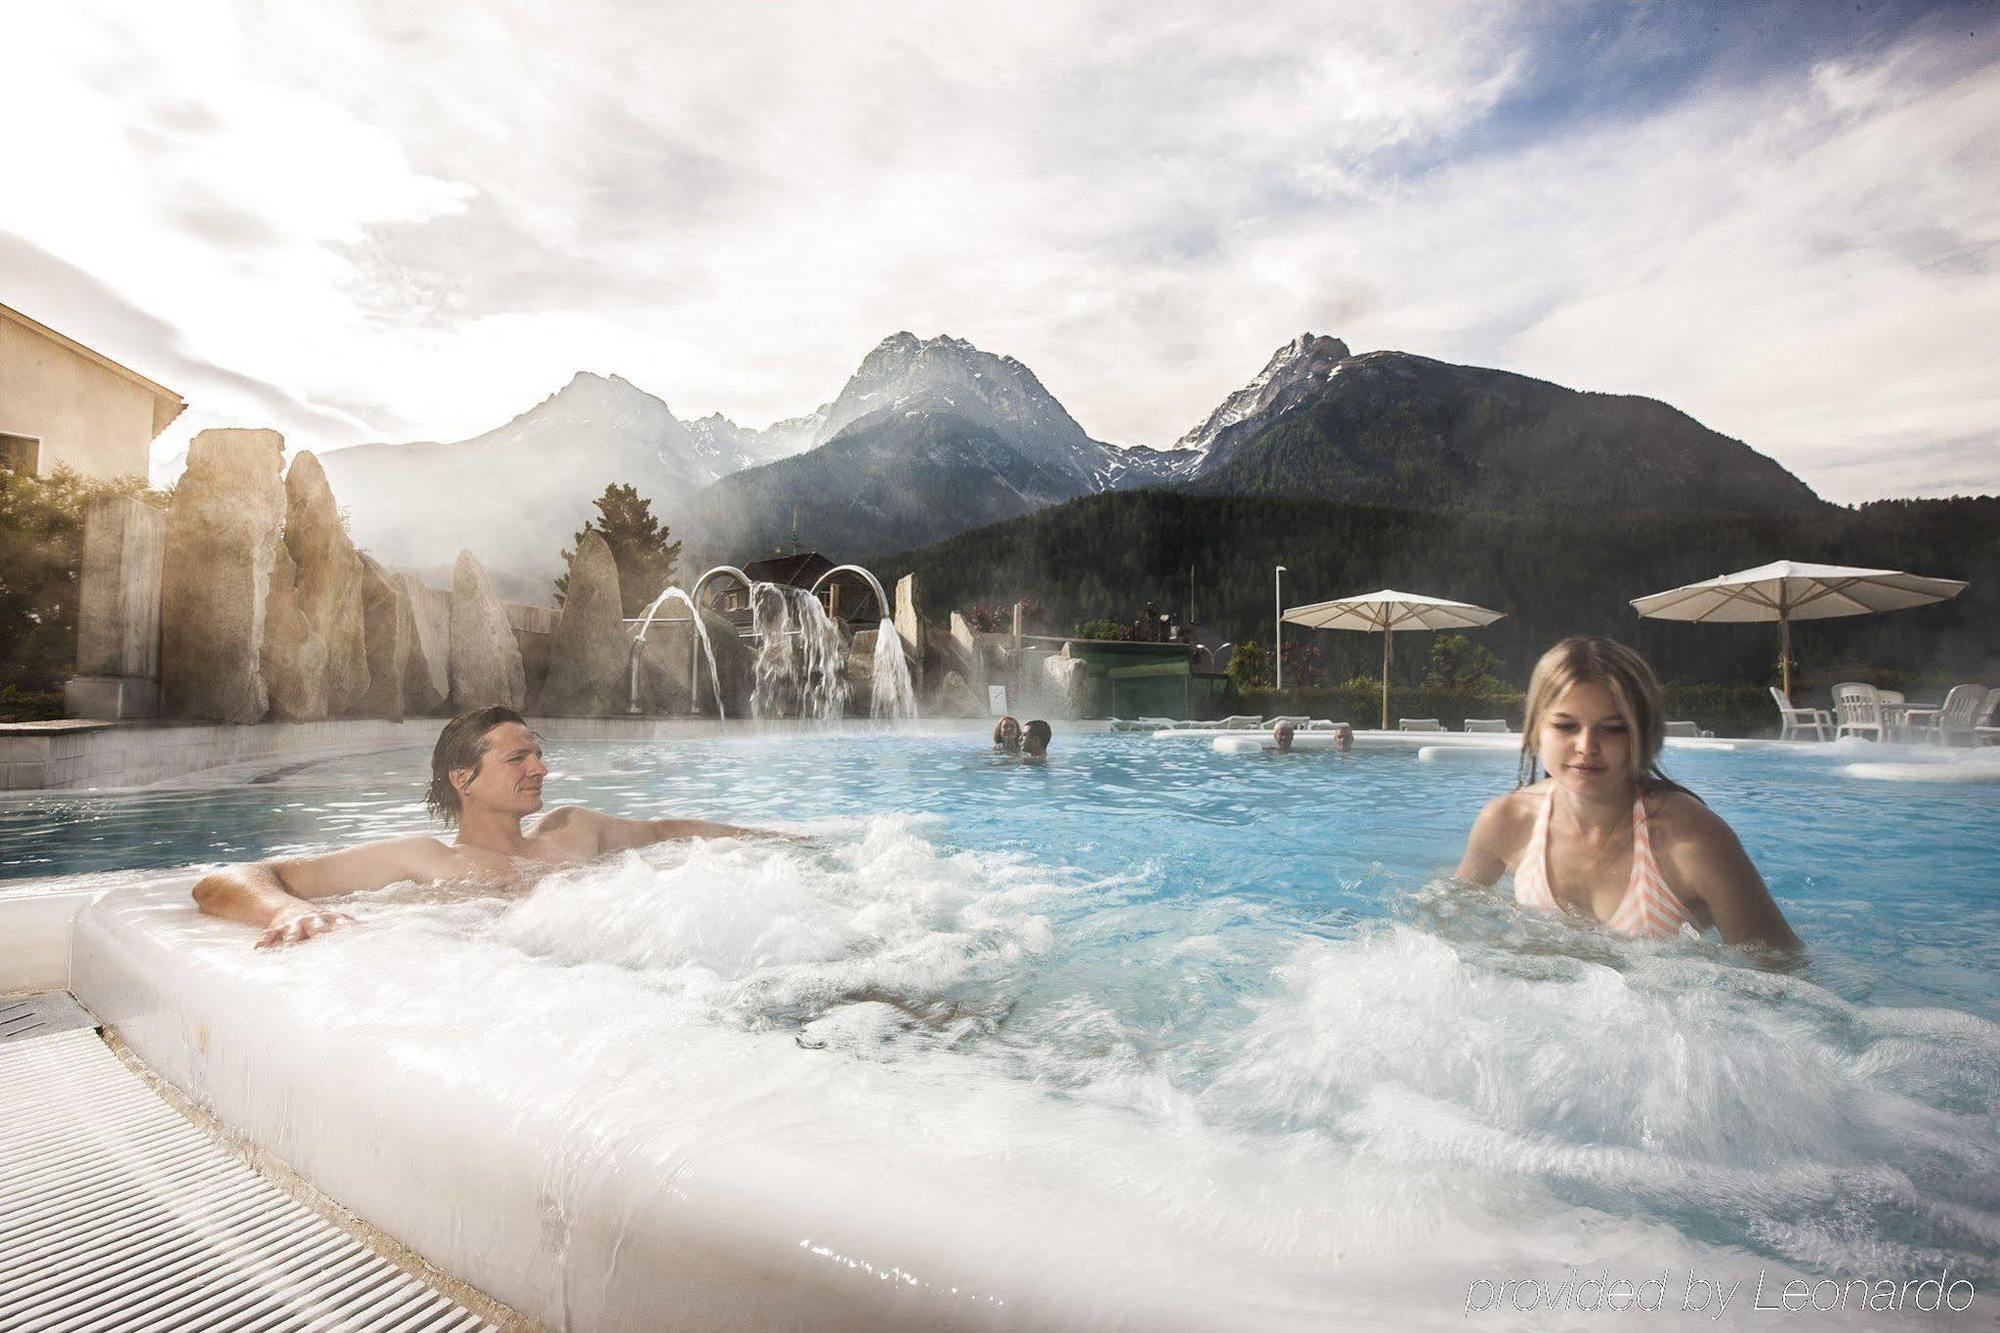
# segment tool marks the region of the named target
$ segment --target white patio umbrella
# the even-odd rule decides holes
[[[1789,628],[1791,620],[1829,618],[1908,608],[1953,598],[1968,586],[1965,582],[1893,571],[1779,561],[1636,599],[1630,603],[1641,616],[1697,622],[1776,622],[1780,625],[1782,682],[1785,695],[1791,694]]]
[[[1388,715],[1388,671],[1393,633],[1398,630],[1436,630],[1484,627],[1506,614],[1461,602],[1386,589],[1377,592],[1286,609],[1281,620],[1312,628],[1343,629],[1383,633],[1382,702],[1382,728],[1386,730]]]

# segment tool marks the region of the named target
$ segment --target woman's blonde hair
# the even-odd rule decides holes
[[[1643,787],[1682,789],[1660,770],[1659,759],[1664,740],[1664,708],[1660,682],[1650,666],[1635,650],[1607,638],[1576,636],[1561,640],[1544,653],[1532,671],[1526,697],[1520,770],[1520,785],[1527,786],[1538,779],[1537,749],[1539,730],[1547,714],[1570,687],[1583,681],[1601,684],[1609,691],[1632,737],[1634,776]]]

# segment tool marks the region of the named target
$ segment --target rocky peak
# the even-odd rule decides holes
[[[1175,474],[1188,476],[1212,466],[1233,440],[1241,438],[1316,395],[1353,355],[1342,339],[1306,331],[1277,349],[1254,379],[1228,396],[1204,421],[1182,437],[1174,447],[1186,456],[1174,462]]]
[[[1084,431],[1025,365],[1011,357],[996,356],[950,334],[921,340],[905,330],[888,336],[870,352],[821,420],[814,443],[823,443],[860,418],[888,408],[947,410],[982,424],[996,426],[1035,443],[1068,450],[1089,444]]]

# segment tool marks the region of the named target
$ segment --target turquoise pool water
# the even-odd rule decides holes
[[[589,985],[590,967],[614,969],[725,1029],[796,1028],[801,1046],[854,1060],[919,1061],[971,1083],[994,1078],[1121,1109],[1151,1133],[1200,1132],[1345,1182],[1363,1221],[1342,1244],[1366,1250],[1370,1226],[1424,1246],[1453,1231],[1547,1237],[1548,1275],[1585,1262],[1767,1263],[1807,1275],[1927,1276],[1942,1265],[1988,1289],[2000,1270],[2000,787],[1863,781],[1843,772],[1853,753],[1673,751],[1668,769],[1731,821],[1811,952],[1795,973],[1765,973],[1712,943],[1640,944],[1521,915],[1496,898],[1441,884],[1482,801],[1512,784],[1511,755],[1466,753],[1423,763],[1413,748],[1291,755],[1217,755],[1206,744],[1124,735],[1060,735],[1046,768],[1002,763],[970,736],[844,733],[637,745],[552,745],[548,802],[809,828],[815,843],[714,856],[667,847],[506,900],[440,904],[423,894],[364,895],[343,958],[375,950],[368,932],[446,932],[464,948],[545,961],[551,987]],[[278,769],[273,781],[121,798],[39,799],[0,806],[0,877],[85,875],[316,850],[428,827],[419,800],[426,755],[417,749]],[[1277,1220],[1330,1227],[1327,1201],[1272,1199]]]
[[[1130,883],[1138,896],[1162,903],[1238,898],[1312,933],[1349,933],[1361,923],[1421,911],[1411,894],[1455,864],[1467,826],[1483,801],[1512,783],[1509,755],[1462,755],[1425,763],[1409,748],[1284,757],[1217,755],[1205,744],[1109,733],[1064,737],[1044,769],[1004,764],[967,735],[895,737],[858,733],[633,745],[553,745],[547,799],[636,816],[671,813],[756,823],[909,815],[939,849],[1002,852]],[[1909,1004],[1937,1002],[2000,1019],[2000,786],[1865,782],[1842,772],[1859,752],[1673,751],[1668,768],[1729,819],[1813,953],[1806,974],[1847,998]],[[115,797],[49,797],[0,804],[0,881],[179,866],[326,850],[375,837],[435,831],[420,803],[428,753],[414,748],[314,763],[275,763],[234,785]]]

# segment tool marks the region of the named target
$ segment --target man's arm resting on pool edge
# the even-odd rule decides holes
[[[664,841],[691,838],[738,838],[765,837],[800,840],[796,835],[702,820],[680,819],[629,820],[577,807],[567,807],[551,812],[536,833],[562,834],[572,829],[595,839],[593,855],[636,848]]]
[[[450,872],[448,851],[432,837],[411,837],[310,857],[270,860],[213,871],[194,886],[193,897],[202,912],[264,928],[259,947],[310,937],[349,919],[342,913],[316,909],[309,900],[383,886],[407,879],[434,879]]]

